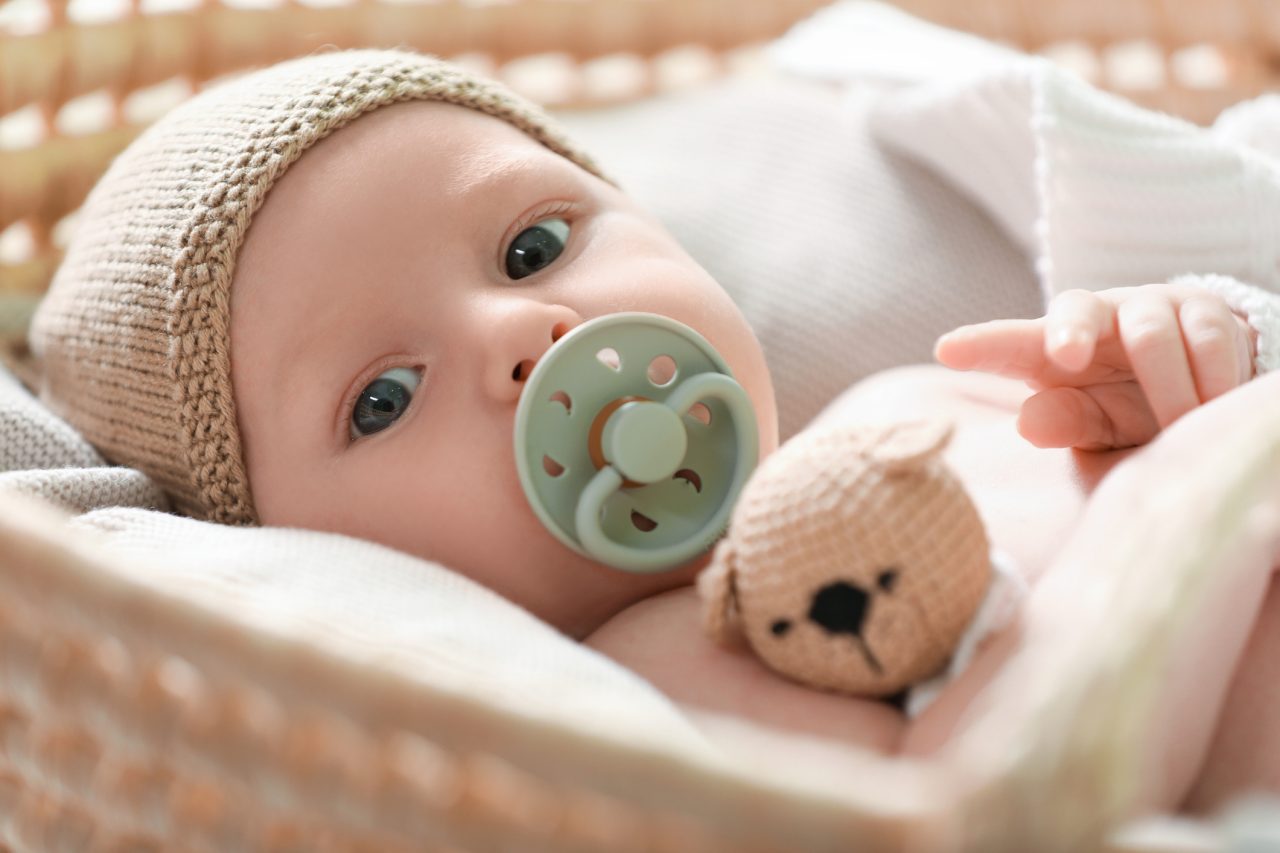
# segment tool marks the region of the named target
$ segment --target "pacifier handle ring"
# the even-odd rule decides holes
[[[624,483],[623,477],[611,464],[598,471],[583,490],[575,511],[576,532],[582,547],[589,555],[601,561],[625,570],[640,573],[654,573],[667,570],[701,553],[711,546],[725,529],[734,502],[727,499],[692,538],[657,549],[642,549],[619,544],[605,534],[600,521],[604,504]],[[733,480],[727,495],[738,495],[755,465],[758,455],[758,433],[751,403],[742,387],[727,375],[705,372],[680,384],[663,403],[682,418],[696,403],[705,398],[719,399],[729,409],[737,440],[737,456]]]

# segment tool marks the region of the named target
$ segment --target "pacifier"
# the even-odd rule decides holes
[[[515,458],[521,485],[537,517],[561,542],[580,553],[621,570],[649,573],[673,569],[709,548],[726,528],[734,503],[758,459],[756,416],[745,390],[734,380],[724,358],[695,330],[669,318],[649,313],[616,313],[584,322],[561,337],[539,360],[526,381],[515,415]]]

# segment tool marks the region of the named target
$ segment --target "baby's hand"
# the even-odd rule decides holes
[[[1143,444],[1183,414],[1252,378],[1256,343],[1254,331],[1218,297],[1192,285],[1155,284],[1098,291],[1071,290],[1054,297],[1044,318],[1029,320],[1002,320],[961,327],[941,337],[934,352],[941,364],[960,370],[979,370],[1024,380],[1038,392],[1023,402],[1018,422],[1019,433],[1036,446],[1103,450]]]

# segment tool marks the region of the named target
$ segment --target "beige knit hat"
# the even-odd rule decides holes
[[[255,524],[256,516],[242,455],[230,378],[229,327],[230,290],[236,258],[251,221],[274,183],[307,148],[361,115],[383,105],[412,100],[440,101],[465,106],[501,118],[594,174],[600,174],[590,158],[574,147],[540,110],[502,87],[434,58],[401,51],[362,50],[319,54],[285,62],[209,89],[176,108],[139,136],[114,162],[86,200],[73,240],[31,327],[31,346],[44,365],[43,399],[112,461],[144,470],[170,494],[176,507],[192,516],[232,524]]]

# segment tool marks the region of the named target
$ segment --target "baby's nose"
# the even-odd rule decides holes
[[[484,332],[490,339],[486,342],[489,353],[484,380],[487,392],[496,399],[506,402],[517,401],[525,383],[539,359],[562,336],[582,322],[582,318],[569,307],[558,305],[533,304],[521,306],[504,314],[495,320]]]

